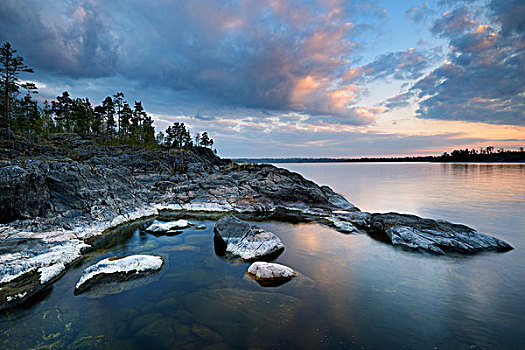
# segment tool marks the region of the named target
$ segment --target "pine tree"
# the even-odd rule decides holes
[[[14,111],[12,121],[12,127],[14,131],[26,133],[34,133],[36,124],[41,118],[40,113],[37,102],[31,98],[31,96],[28,92],[23,99],[15,99],[13,106]]]
[[[72,117],[73,105],[73,101],[67,91],[64,91],[61,96],[57,96],[56,101],[52,101],[52,107],[58,129],[61,131],[72,132],[74,123]]]
[[[134,136],[139,143],[143,143],[144,139],[143,138],[143,125],[147,115],[142,105],[141,101],[136,101],[134,106],[132,120],[132,127]]]
[[[214,140],[209,137],[207,132],[203,132],[201,136],[201,145],[205,147],[208,147],[209,145],[211,148],[214,142],[212,141]]]
[[[115,126],[116,126],[114,117],[115,109],[113,101],[111,97],[109,96],[108,95],[102,103],[102,111],[104,118],[106,126],[106,133],[109,137],[113,135],[115,130]]]
[[[117,92],[113,97],[113,102],[117,116],[118,128],[118,135],[120,139],[121,133],[122,115],[122,111],[124,103],[124,96],[123,92]]]
[[[10,122],[10,117],[11,101],[14,95],[18,93],[20,87],[30,91],[36,92],[36,86],[32,83],[21,83],[19,80],[20,73],[34,73],[33,69],[25,65],[21,56],[16,55],[17,51],[12,48],[10,43],[6,42],[0,49],[0,91],[2,92],[4,111],[3,126],[8,129],[8,134],[9,136]]]
[[[123,104],[123,106],[121,114],[121,133],[123,138],[126,138],[130,133],[130,126],[131,128],[130,122],[133,116],[133,112],[131,108],[127,102]]]

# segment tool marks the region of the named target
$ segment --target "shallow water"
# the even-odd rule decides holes
[[[301,276],[280,287],[264,288],[244,276],[248,264],[215,255],[212,238],[214,221],[190,219],[196,224],[206,224],[207,230],[186,229],[181,235],[156,237],[143,232],[144,225],[130,230],[109,248],[93,252],[76,267],[67,272],[41,300],[25,308],[0,315],[0,348],[163,348],[198,349],[213,345],[215,349],[228,348],[410,348],[466,348],[519,349],[525,342],[522,326],[525,322],[524,284],[525,165],[514,165],[396,164],[284,164],[287,168],[298,171],[320,183],[330,185],[363,210],[407,212],[464,223],[508,241],[517,249],[503,254],[485,253],[472,256],[436,256],[399,250],[362,234],[345,235],[315,223],[295,224],[271,221],[258,222],[260,226],[279,235],[287,249],[275,260],[299,271]],[[160,273],[130,282],[98,288],[78,296],[73,296],[73,289],[84,268],[108,256],[122,256],[137,253],[157,254],[166,257],[166,264]]]

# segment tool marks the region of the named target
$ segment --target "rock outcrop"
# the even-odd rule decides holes
[[[441,254],[448,252],[470,253],[474,253],[482,251],[498,251],[503,252],[513,249],[509,244],[497,238],[482,234],[467,226],[448,222],[422,218],[412,215],[393,213],[385,214],[372,214],[369,219],[370,225],[373,231],[383,234],[393,245],[400,246],[411,249],[416,249]]]
[[[409,216],[384,216],[362,212],[328,187],[318,185],[296,173],[270,165],[259,165],[246,168],[231,166],[231,162],[217,157],[210,149],[199,147],[188,150],[163,149],[151,150],[122,146],[116,147],[99,145],[93,138],[71,134],[51,136],[37,143],[19,137],[12,148],[0,148],[0,195],[0,310],[20,303],[48,286],[91,246],[92,241],[119,225],[173,211],[250,213],[260,215],[292,216],[329,225],[340,232],[351,233],[368,231],[395,245],[441,253],[450,251],[471,252],[486,250],[504,251],[512,248],[505,242],[460,225],[447,224]],[[243,230],[252,234],[251,239],[217,239],[226,247],[230,246],[232,253],[248,260],[282,250],[282,243],[273,235],[245,223]],[[262,239],[265,243],[259,247],[253,243]]]
[[[162,258],[158,256],[148,255],[133,255],[125,257],[114,257],[105,259],[85,269],[79,281],[75,287],[75,294],[82,293],[96,285],[114,281],[126,281],[140,277],[152,272],[159,271],[162,267],[164,263]]]
[[[297,276],[297,274],[294,270],[287,266],[275,263],[271,263],[258,261],[251,264],[247,271],[247,275],[254,279],[263,286],[277,286],[282,284],[288,281]]]
[[[275,256],[284,250],[284,246],[279,238],[274,234],[264,230],[257,226],[248,224],[247,222],[243,221],[232,215],[227,215],[220,219],[216,224],[214,228],[215,236],[215,244],[223,246],[224,251],[239,257],[243,260],[248,261],[265,257]]]

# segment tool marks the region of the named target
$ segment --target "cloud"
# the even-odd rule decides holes
[[[374,19],[386,16],[383,9],[366,1],[348,3],[340,0],[306,0],[224,1],[208,0],[185,2],[160,1],[147,5],[141,0],[118,1],[74,0],[65,3],[58,1],[25,1],[5,0],[0,3],[0,15],[10,20],[1,27],[0,40],[11,41],[38,71],[70,78],[92,77],[97,78],[120,77],[124,80],[140,81],[143,89],[168,89],[192,94],[197,98],[205,97],[219,104],[282,111],[295,111],[316,115],[325,115],[340,119],[347,123],[363,124],[372,121],[355,112],[360,91],[358,87],[346,84],[341,79],[357,44],[353,38]],[[310,87],[304,86],[311,80]]]
[[[418,105],[416,116],[420,118],[467,121],[474,121],[497,124],[525,125],[525,51],[521,40],[524,29],[518,17],[513,15],[523,12],[521,3],[513,1],[494,1],[489,4],[484,16],[480,16],[476,9],[470,10],[463,5],[449,13],[445,13],[435,21],[431,28],[434,33],[448,39],[450,52],[445,61],[415,83],[408,91],[383,102],[384,107],[405,106],[413,95]]]
[[[443,37],[451,37],[455,36],[460,35],[474,26],[476,22],[471,18],[472,14],[465,5],[457,8],[451,12],[444,12],[442,16],[434,21],[431,25],[431,31],[435,34],[439,35]]]
[[[425,21],[431,17],[435,12],[435,11],[428,7],[428,1],[426,1],[420,6],[414,6],[409,9],[405,11],[405,14],[408,18],[417,23]]]
[[[411,48],[406,50],[388,53],[377,56],[373,61],[360,67],[355,68],[348,71],[346,77],[350,80],[358,79],[362,81],[373,81],[378,79],[382,79],[413,80],[421,77],[424,73],[434,62],[438,56],[437,52],[418,50]]]
[[[55,72],[63,75],[81,77],[98,77],[105,76],[115,71],[118,65],[118,41],[110,29],[109,19],[105,17],[97,4],[91,1],[80,1],[76,3],[65,3],[59,10],[62,15],[60,21],[54,21],[51,11],[56,10],[52,3],[32,2],[24,2],[5,0],[0,6],[0,16],[3,20],[0,25],[2,41],[12,41],[33,61],[38,63],[38,69]]]

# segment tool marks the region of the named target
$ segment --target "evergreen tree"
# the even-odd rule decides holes
[[[98,135],[102,132],[104,119],[104,115],[105,115],[103,106],[99,105],[94,108],[93,113],[92,119],[91,128],[92,133]]]
[[[42,127],[47,133],[48,134],[51,132],[55,132],[55,125],[53,119],[53,110],[51,105],[46,99],[43,104],[43,106],[41,114],[43,123]]]
[[[212,141],[214,140],[209,137],[207,132],[203,132],[201,136],[201,145],[205,147],[212,146],[214,142]]]
[[[74,125],[74,132],[82,134],[87,134],[91,132],[91,128],[92,118],[94,113],[93,108],[88,98],[83,99],[79,98],[73,100],[72,113],[72,118]]]
[[[130,130],[131,127],[130,123],[133,116],[133,112],[131,108],[127,102],[123,104],[123,106],[121,114],[121,133],[123,138],[126,138],[129,134],[133,132],[134,131]]]
[[[14,99],[14,111],[12,121],[12,126],[14,131],[26,133],[34,133],[36,127],[41,129],[41,125],[37,126],[38,121],[41,119],[40,113],[37,102],[31,98],[31,96],[28,92],[23,99]]]
[[[166,140],[165,142],[167,146],[180,148],[185,147],[191,147],[192,145],[191,134],[186,128],[184,123],[175,122],[172,126],[169,126],[166,130]]]
[[[113,102],[117,116],[118,128],[118,135],[120,139],[121,133],[122,115],[122,111],[124,104],[124,96],[123,92],[117,92],[113,97]]]
[[[0,49],[0,91],[2,95],[4,111],[3,126],[9,130],[10,126],[10,111],[11,107],[10,105],[14,95],[15,95],[19,92],[19,88],[21,87],[27,90],[36,92],[36,86],[32,83],[21,83],[19,80],[20,73],[34,73],[34,71],[23,63],[23,57],[16,55],[16,51],[12,48],[10,43],[6,42]]]
[[[145,146],[151,146],[155,144],[155,129],[153,125],[153,119],[145,113],[145,118],[143,119],[142,126],[142,139]]]
[[[73,101],[67,91],[64,91],[61,96],[57,96],[56,101],[52,101],[52,108],[55,115],[55,120],[59,131],[64,131],[69,132],[73,131],[73,126],[74,124],[72,116],[73,108]]]
[[[136,139],[141,143],[143,143],[144,139],[143,138],[143,128],[144,120],[146,119],[147,115],[142,105],[141,101],[136,101],[134,106],[132,120],[131,119],[132,125],[133,133]]]
[[[103,114],[103,119],[105,120],[106,128],[106,134],[110,136],[114,134],[116,124],[115,123],[114,115],[115,111],[115,109],[113,101],[111,97],[109,96],[108,95],[102,103],[102,108],[101,110]]]

